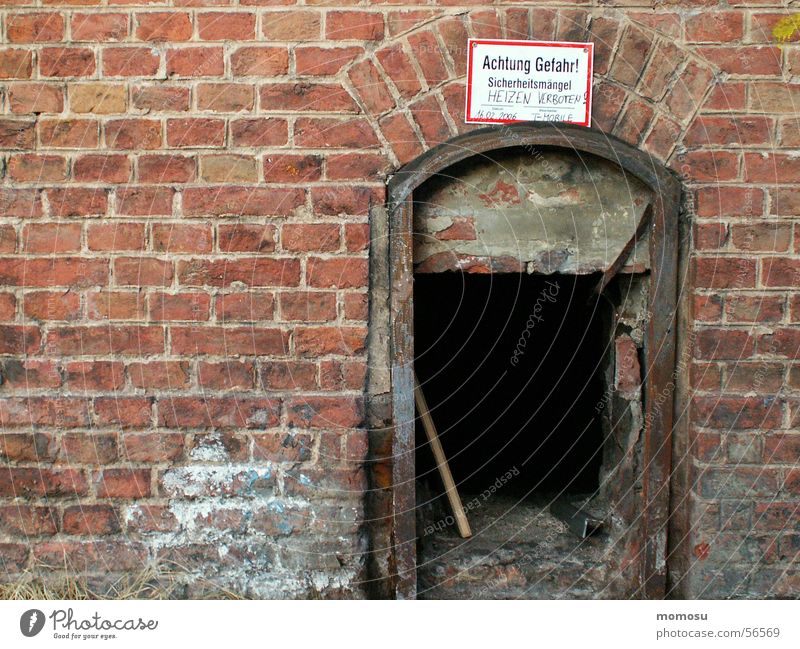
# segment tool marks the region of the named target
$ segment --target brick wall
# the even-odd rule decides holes
[[[361,2],[225,0],[11,0],[0,12],[0,156],[0,352],[1,356],[0,579],[52,565],[95,576],[131,572],[156,559],[175,561],[215,582],[255,596],[363,596],[369,536],[364,525],[367,437],[364,422],[370,208],[382,204],[386,174],[465,129],[462,117],[467,36],[595,41],[595,126],[643,149],[683,177],[694,234],[690,273],[682,291],[693,310],[686,326],[695,341],[691,375],[677,377],[688,404],[677,449],[672,570],[676,593],[689,596],[796,595],[800,482],[799,394],[800,301],[793,290],[800,282],[800,191],[792,185],[800,174],[800,124],[797,119],[800,25],[779,2],[637,2],[516,2],[463,6],[456,2]],[[205,588],[196,580],[186,594]]]

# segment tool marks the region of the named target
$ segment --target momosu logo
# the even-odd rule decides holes
[[[20,621],[20,629],[23,635],[27,637],[32,637],[37,635],[42,629],[45,623],[45,616],[43,612],[37,609],[30,609],[22,614]]]

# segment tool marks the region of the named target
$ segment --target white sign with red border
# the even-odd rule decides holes
[[[522,121],[561,122],[590,126],[592,85],[593,43],[468,39],[468,60],[466,114],[466,123],[509,123]]]

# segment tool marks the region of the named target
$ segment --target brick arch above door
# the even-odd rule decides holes
[[[651,154],[659,163],[668,165],[703,102],[711,91],[717,72],[711,64],[677,41],[668,22],[648,14],[637,15],[639,21],[613,10],[549,9],[509,7],[431,17],[425,10],[407,12],[388,23],[392,37],[345,66],[342,83],[356,99],[365,117],[354,118],[353,127],[374,131],[373,147],[383,149],[395,169],[435,146],[476,127],[463,123],[467,38],[489,38],[588,41],[595,43],[593,127]]]

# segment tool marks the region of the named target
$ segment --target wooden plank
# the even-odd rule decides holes
[[[440,441],[424,395],[415,373],[414,378],[414,392],[415,402],[421,418],[426,435],[436,462],[438,470],[443,482],[448,500],[454,515],[459,533],[462,538],[468,538],[473,535],[459,494],[451,473],[448,462]]]

